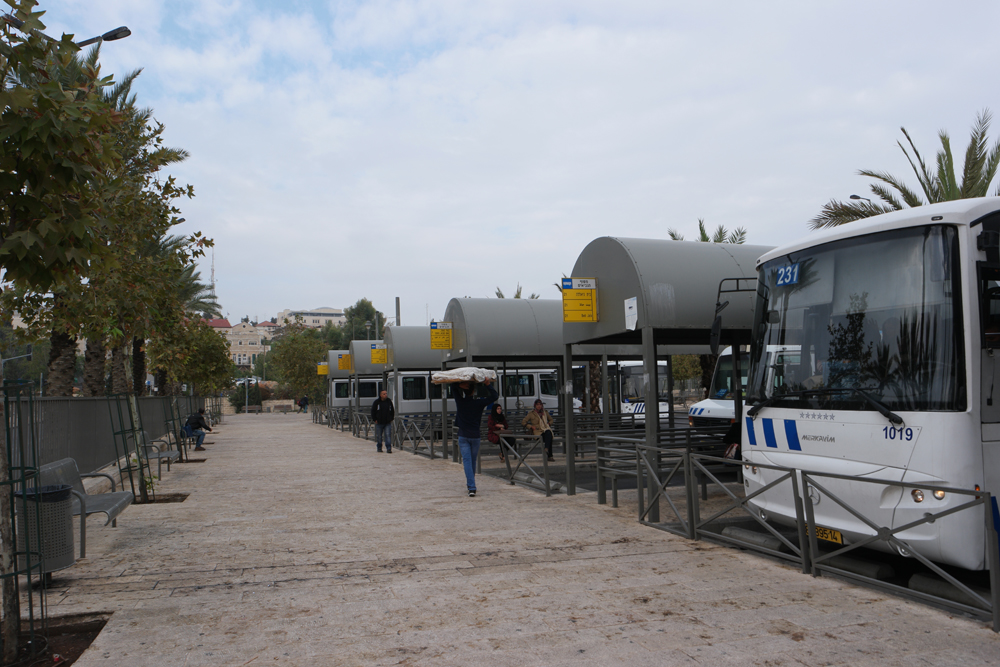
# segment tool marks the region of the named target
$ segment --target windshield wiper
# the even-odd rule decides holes
[[[853,387],[845,387],[841,388],[824,388],[791,392],[780,394],[775,394],[753,405],[747,412],[747,416],[753,418],[761,410],[777,401],[785,398],[800,397],[811,395],[825,395],[849,392],[860,396],[869,405],[896,426],[903,425],[903,420],[900,416],[893,412],[883,403],[863,390]]]
[[[774,394],[755,404],[747,411],[747,416],[754,418],[759,411],[779,400],[786,398],[802,396],[803,392],[788,392],[790,393]]]
[[[903,420],[900,416],[893,412],[883,403],[866,392],[858,388],[851,388],[851,391],[865,399],[867,403],[873,407],[893,424],[898,426],[903,424]]]
[[[903,419],[898,415],[890,410],[885,404],[868,393],[857,387],[840,387],[838,388],[822,388],[798,392],[804,395],[824,395],[849,392],[857,395],[864,399],[868,404],[886,418],[893,424],[897,426],[903,424]]]

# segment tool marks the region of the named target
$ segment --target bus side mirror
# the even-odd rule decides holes
[[[712,325],[710,335],[710,345],[712,356],[718,356],[721,333],[722,320],[721,315],[717,315]]]

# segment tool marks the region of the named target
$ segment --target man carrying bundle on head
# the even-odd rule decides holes
[[[499,393],[491,386],[492,381],[488,376],[483,382],[489,393],[489,397],[475,398],[477,382],[471,381],[465,381],[456,385],[454,391],[454,398],[456,405],[456,424],[458,431],[458,442],[467,481],[468,495],[472,497],[476,497],[475,468],[480,446],[480,422],[484,410],[498,399]]]

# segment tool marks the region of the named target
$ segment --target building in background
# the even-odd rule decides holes
[[[335,326],[343,324],[346,320],[343,310],[325,307],[308,310],[287,310],[281,311],[276,318],[278,326],[282,326],[295,323],[297,317],[301,319],[301,323],[305,326],[311,328],[322,328],[328,321]]]
[[[208,320],[208,324],[225,338],[228,344],[230,356],[237,367],[249,370],[256,361],[258,356],[270,350],[270,341],[277,326],[269,322],[257,325],[247,322],[241,322],[232,326],[227,319]]]

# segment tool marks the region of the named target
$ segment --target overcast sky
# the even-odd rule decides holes
[[[546,298],[559,298],[552,283],[570,272],[583,246],[602,235],[665,239],[669,227],[693,238],[700,217],[710,226],[746,227],[750,243],[776,245],[808,234],[807,223],[828,199],[867,194],[868,180],[855,174],[861,168],[886,170],[917,186],[897,143],[904,125],[928,158],[939,148],[938,129],[950,132],[960,161],[975,114],[986,106],[1000,113],[996,75],[1000,44],[979,27],[1000,24],[1000,4],[994,1],[740,2],[473,0],[347,2],[307,0],[41,0],[49,34],[71,32],[83,39],[126,24],[133,36],[103,47],[103,74],[144,68],[135,90],[166,127],[167,144],[191,151],[190,160],[170,170],[180,182],[193,184],[197,198],[182,203],[185,234],[199,229],[215,240],[216,292],[229,317],[271,317],[284,308],[345,307],[366,296],[391,317],[399,295],[404,326],[441,317],[450,297],[491,296],[498,285],[510,296],[518,283]]]

